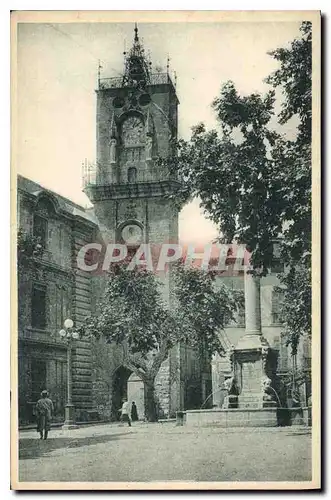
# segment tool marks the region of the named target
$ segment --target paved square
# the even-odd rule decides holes
[[[68,431],[52,430],[48,441],[40,441],[36,431],[24,431],[20,433],[19,481],[86,481],[90,482],[121,481],[172,481],[311,481],[311,430],[304,427],[298,427],[253,429],[243,428],[235,429],[176,427],[174,423],[159,424],[147,424],[139,423],[131,428],[114,424],[86,427]]]

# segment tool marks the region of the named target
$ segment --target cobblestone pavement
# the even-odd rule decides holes
[[[36,431],[24,431],[20,433],[19,481],[156,481],[170,480],[195,481],[311,481],[311,431],[305,427],[295,427],[264,429],[235,429],[176,427],[174,423],[156,424],[137,423],[130,428],[116,424],[102,425],[71,430],[52,430],[47,441],[39,440]]]

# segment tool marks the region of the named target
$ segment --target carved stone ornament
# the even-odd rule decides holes
[[[125,219],[136,219],[137,217],[137,205],[131,200],[128,204],[125,214]]]
[[[111,138],[110,143],[110,160],[111,164],[115,164],[116,162],[116,148],[117,142],[116,138]]]
[[[267,346],[262,346],[261,350],[262,360],[263,371],[265,372],[266,368],[268,355],[269,351],[269,347]]]

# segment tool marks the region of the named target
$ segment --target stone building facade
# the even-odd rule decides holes
[[[40,395],[41,390],[47,387],[55,404],[55,415],[59,420],[63,420],[67,386],[67,367],[66,346],[59,336],[59,332],[66,318],[71,318],[77,326],[90,311],[91,305],[91,285],[88,274],[77,268],[76,256],[82,245],[94,240],[96,225],[91,216],[87,214],[82,207],[22,176],[18,176],[17,186],[18,200],[18,227],[22,235],[21,244],[28,248],[31,238],[37,238],[42,250],[35,255],[22,256],[18,258],[18,342],[19,418],[21,423],[28,423],[34,420],[34,405]],[[90,348],[88,340],[79,340],[74,344],[73,359],[73,397],[78,419],[85,420],[92,409],[92,389]]]

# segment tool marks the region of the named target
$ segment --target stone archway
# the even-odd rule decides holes
[[[134,373],[132,373],[129,378],[127,384],[127,395],[130,406],[134,400],[135,404],[136,402],[138,417],[139,420],[143,420],[145,412],[144,405],[144,384],[142,380],[139,376]]]
[[[129,369],[122,365],[116,369],[113,375],[112,390],[112,407],[111,412],[112,416],[112,420],[120,420],[121,415],[119,411],[122,405],[123,398],[128,398],[128,380],[130,376],[133,372]]]

